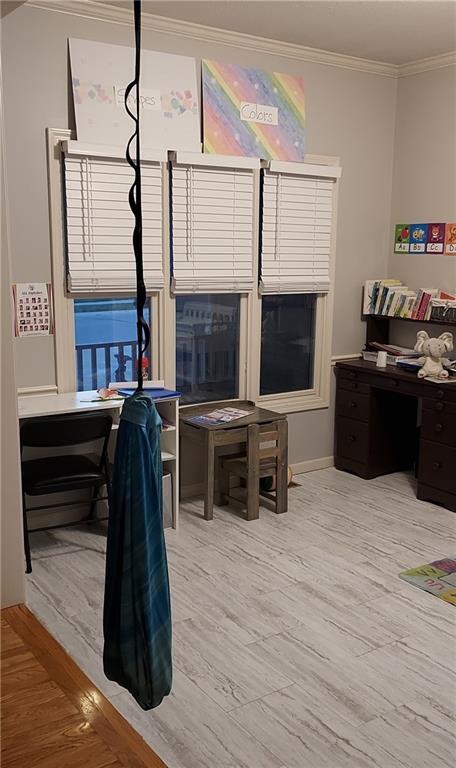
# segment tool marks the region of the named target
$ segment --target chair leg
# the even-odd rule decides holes
[[[24,550],[26,562],[26,573],[29,574],[32,572],[31,556],[30,547],[28,527],[26,508],[25,499],[25,494],[22,494],[22,501],[23,523]]]
[[[95,487],[92,494],[92,499],[89,512],[88,519],[89,520],[93,520],[96,507],[97,500],[99,493],[99,488],[100,487],[96,486]]]
[[[250,425],[248,429],[247,464],[247,521],[259,519],[259,430],[258,425]]]
[[[288,428],[287,421],[283,420],[278,423],[278,431],[279,435],[278,440],[278,455],[276,467],[276,502],[275,511],[278,515],[287,512],[288,498]]]
[[[228,504],[229,488],[230,476],[229,471],[220,465],[219,476],[219,490],[218,494],[219,498],[219,506],[223,506]]]

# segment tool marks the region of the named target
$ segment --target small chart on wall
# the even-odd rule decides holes
[[[304,161],[305,117],[303,78],[297,76],[250,68],[209,60],[202,60],[204,152],[209,153],[246,156],[297,162]]]
[[[78,39],[69,39],[73,94],[78,141],[113,146],[125,146],[132,133],[132,122],[126,112],[124,102],[125,91],[134,74],[134,52],[132,48]],[[145,50],[142,54],[140,103],[141,109],[141,141],[143,150],[169,149],[201,152],[200,125],[195,58]],[[131,93],[129,101],[131,109],[135,111],[135,94]]]
[[[434,255],[456,255],[456,223],[430,223],[398,224],[395,226],[394,243],[394,249],[395,253],[402,253]]]

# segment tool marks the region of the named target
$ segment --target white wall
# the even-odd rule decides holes
[[[389,242],[389,276],[399,278],[412,289],[422,287],[439,288],[456,291],[456,260],[455,256],[393,254],[394,224],[399,223],[456,221],[456,65],[401,78],[398,83],[390,237]],[[408,344],[415,339],[416,329],[407,324],[394,325],[394,340]],[[432,329],[439,334],[439,326]]]
[[[25,588],[21,506],[16,385],[12,329],[11,284],[11,268],[8,244],[8,213],[6,197],[6,180],[4,170],[3,111],[1,80],[0,81],[1,177],[0,181],[1,197],[1,364],[0,372],[1,380],[1,442],[0,447],[1,483],[1,608],[20,603],[25,601]]]
[[[393,240],[393,228],[395,223],[456,221],[456,65],[401,78],[398,83],[392,200],[392,226],[390,232],[390,244]],[[390,273],[407,282],[413,287],[444,287],[456,289],[456,258],[447,256],[394,254],[391,246],[389,260]]]
[[[198,57],[202,56],[304,75],[306,96],[307,148],[308,153],[340,156],[343,169],[339,200],[333,354],[340,355],[358,352],[363,341],[364,327],[360,319],[360,287],[366,278],[386,274],[389,248],[388,220],[390,216],[396,81],[389,77],[292,59],[193,39],[146,31],[143,35],[143,47]],[[130,27],[21,6],[4,20],[3,53],[5,64],[5,81],[7,158],[10,181],[12,259],[14,281],[50,280],[49,234],[45,145],[45,127],[73,128],[73,115],[68,63],[67,38],[75,37],[132,45],[133,35]],[[332,455],[332,415],[327,409],[290,416],[290,461],[295,462]],[[52,338],[16,340],[18,386],[55,384],[55,377]]]

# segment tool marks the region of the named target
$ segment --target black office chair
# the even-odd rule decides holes
[[[99,497],[100,486],[106,485],[109,491],[109,469],[107,457],[107,449],[112,423],[112,416],[104,413],[55,416],[38,418],[23,423],[20,430],[21,458],[25,448],[60,448],[94,442],[101,443],[101,453],[91,457],[81,454],[54,455],[22,461],[22,490],[24,543],[26,562],[26,573],[32,573],[27,512],[72,505],[70,503],[48,504],[38,507],[26,508],[26,495],[35,496],[93,488],[92,498],[88,501],[90,509],[87,521],[93,520],[96,503],[108,497]],[[30,532],[47,530],[61,526],[49,526],[34,529]],[[85,503],[79,501],[74,504]]]

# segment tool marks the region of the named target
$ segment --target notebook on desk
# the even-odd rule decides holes
[[[153,400],[180,398],[182,393],[176,391],[170,390],[163,388],[151,389],[153,388],[148,388],[143,390],[143,394],[149,397]],[[137,390],[133,388],[127,388],[125,389],[119,389],[118,393],[126,397],[133,395]]]

